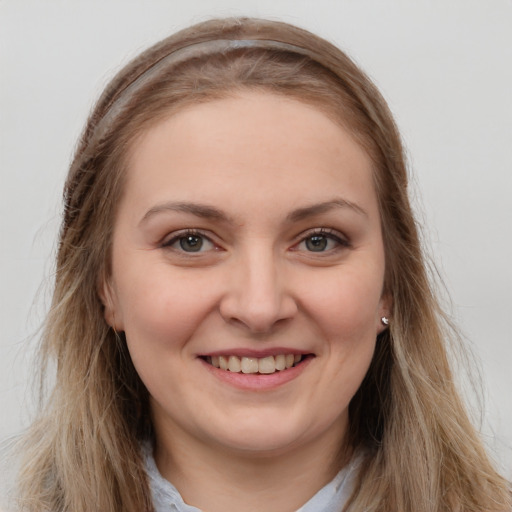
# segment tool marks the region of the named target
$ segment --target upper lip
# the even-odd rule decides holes
[[[262,358],[270,356],[274,356],[284,354],[304,355],[311,354],[311,351],[281,347],[273,347],[275,348],[261,349],[249,349],[239,348],[216,350],[198,354],[199,357],[214,356],[231,356],[255,358]]]

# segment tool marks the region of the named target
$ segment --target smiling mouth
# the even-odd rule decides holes
[[[233,355],[227,356],[204,356],[202,359],[213,366],[222,370],[236,373],[253,374],[271,374],[289,369],[298,365],[313,354],[280,354],[273,356],[272,355],[260,358],[250,357],[240,357]]]

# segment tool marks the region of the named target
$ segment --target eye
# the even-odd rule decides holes
[[[161,245],[165,248],[170,248],[176,251],[188,253],[199,253],[217,249],[215,245],[209,238],[202,234],[195,231],[188,230],[188,231],[178,233]]]
[[[349,242],[342,237],[342,236],[331,230],[322,229],[311,232],[296,246],[296,250],[319,253],[335,251],[337,249],[349,246]]]

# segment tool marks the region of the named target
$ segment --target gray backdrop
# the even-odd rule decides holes
[[[48,306],[63,181],[76,139],[95,98],[116,70],[142,49],[179,28],[211,16],[250,15],[282,19],[313,30],[344,48],[371,76],[384,93],[402,131],[414,176],[413,197],[428,245],[452,299],[446,302],[478,359],[484,381],[484,413],[482,430],[492,453],[505,470],[508,477],[512,477],[512,402],[509,392],[512,382],[512,337],[510,327],[512,304],[512,0],[393,1],[389,0],[246,0],[188,1],[161,0],[55,1],[4,0],[0,2],[0,238],[1,244],[0,439],[20,430],[28,422],[32,402],[26,386],[33,374],[29,365],[38,327]]]

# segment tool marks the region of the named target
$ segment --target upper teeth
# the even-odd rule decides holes
[[[206,360],[214,366],[223,370],[228,370],[232,372],[241,372],[247,374],[256,373],[269,374],[292,367],[296,363],[302,359],[302,356],[297,354],[281,354],[274,356],[269,356],[261,358],[230,356],[211,356]]]

